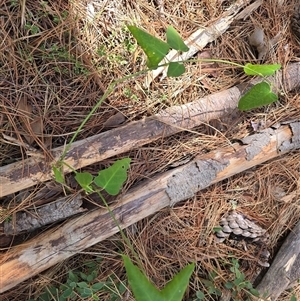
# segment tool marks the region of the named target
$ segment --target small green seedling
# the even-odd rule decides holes
[[[233,258],[232,259],[232,266],[230,267],[230,271],[234,274],[234,278],[236,278],[232,281],[229,281],[225,283],[225,288],[231,291],[231,295],[232,295],[234,301],[239,301],[238,297],[240,296],[241,292],[243,292],[247,294],[245,295],[259,297],[259,292],[255,289],[253,287],[251,282],[247,280],[246,279],[245,275],[239,269],[239,264],[237,259]],[[246,299],[243,300],[249,301],[252,299],[248,298]]]
[[[208,300],[210,296],[211,297],[215,299],[216,298],[218,299],[222,294],[221,290],[215,285],[215,280],[217,276],[217,273],[214,271],[212,271],[208,273],[209,279],[201,279],[201,281],[205,287],[207,292],[205,295],[202,291],[197,291],[196,293],[197,301]]]
[[[126,287],[123,282],[113,278],[113,276],[109,276],[105,282],[101,282],[97,281],[99,259],[84,263],[83,267],[86,268],[82,271],[78,270],[70,271],[68,272],[68,276],[65,283],[56,286],[52,285],[45,287],[44,291],[40,293],[39,297],[35,300],[31,299],[27,301],[53,301],[86,300],[96,300],[94,301],[104,300],[99,298],[99,294],[104,294],[108,296],[108,301],[115,301],[120,300],[120,296],[122,296],[126,290]]]

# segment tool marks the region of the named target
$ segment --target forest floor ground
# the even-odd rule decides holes
[[[68,142],[86,116],[101,97],[111,82],[139,71],[145,67],[145,56],[125,25],[133,24],[164,40],[166,27],[171,24],[185,40],[195,31],[214,24],[234,1],[209,0],[197,1],[175,0],[101,1],[62,0],[54,1],[11,1],[0,4],[1,45],[0,120],[0,167],[27,158],[24,144],[28,144],[48,156],[50,150]],[[294,152],[270,161],[216,184],[196,194],[193,198],[143,219],[125,232],[144,265],[147,275],[160,289],[190,261],[197,262],[184,300],[200,300],[200,290],[205,296],[205,300],[219,300],[218,291],[225,292],[224,283],[237,277],[230,270],[233,258],[240,259],[240,271],[252,282],[256,278],[259,268],[251,251],[231,244],[215,244],[213,228],[218,225],[221,216],[234,208],[268,231],[270,238],[268,246],[272,259],[286,236],[300,218],[300,153]],[[83,139],[118,126],[152,115],[167,107],[183,104],[250,80],[237,67],[217,63],[203,64],[194,62],[186,64],[186,73],[178,78],[155,79],[148,89],[144,85],[146,75],[138,76],[117,86],[84,127],[76,139]],[[132,161],[128,179],[123,189],[123,193],[142,181],[166,170],[169,165],[185,156],[208,152],[225,146],[254,132],[256,123],[268,128],[277,122],[300,118],[300,91],[289,91],[274,104],[247,112],[238,112],[230,125],[217,120],[169,137],[163,137],[152,143],[118,156],[118,158],[130,157]],[[257,53],[249,44],[249,36],[256,27],[263,28],[266,41],[279,37],[277,43],[264,56],[262,63],[280,63],[284,67],[291,62],[299,61],[299,44],[291,32],[290,25],[294,1],[282,1],[282,7],[274,0],[266,0],[245,19],[234,21],[226,32],[198,52],[194,58],[215,58],[241,63],[257,63]],[[4,295],[5,301],[37,299],[50,287],[65,283],[70,270],[87,273],[88,262],[97,273],[95,281],[104,282],[106,289],[98,293],[99,300],[132,300],[120,253],[131,253],[119,233],[71,258],[24,282]],[[16,206],[18,193],[0,200],[3,212],[13,204],[15,209],[9,215],[34,205],[29,196]],[[55,198],[65,193],[60,185],[53,180],[28,190],[31,197],[45,186],[57,191]],[[94,173],[111,164],[117,158],[110,158],[84,169]],[[294,293],[300,300],[300,287],[284,294],[280,300],[288,301]],[[299,195],[290,202],[284,202],[281,198],[294,192]],[[3,255],[9,248],[0,249]],[[237,301],[246,297],[239,294]],[[9,217],[4,215],[1,222]]]

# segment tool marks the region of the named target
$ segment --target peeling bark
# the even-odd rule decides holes
[[[14,221],[4,221],[4,235],[13,235],[18,234],[22,232],[29,232],[39,228],[45,225],[55,223],[62,220],[79,213],[86,211],[85,209],[81,207],[82,203],[82,199],[81,194],[74,197],[63,197],[58,200],[31,210],[17,212]]]
[[[178,202],[193,197],[196,192],[200,190],[204,189],[210,185],[212,181],[216,179],[219,172],[229,165],[229,161],[220,162],[213,159],[206,160],[198,160],[191,163],[179,172],[170,177],[167,183],[166,193],[167,193],[170,199],[170,206],[172,206]]]
[[[297,132],[292,130],[300,126],[296,122],[293,126],[283,125],[275,129],[269,129],[264,132],[269,135],[267,145],[261,145],[259,151],[256,151],[254,156],[248,157],[247,149],[255,144],[255,139],[247,145],[235,144],[229,147],[215,151],[205,155],[199,155],[190,163],[168,171],[150,180],[146,181],[130,191],[124,196],[119,198],[117,203],[111,208],[121,228],[125,228],[165,207],[172,205],[188,197],[203,188],[271,159],[300,147],[292,143],[286,148],[280,150],[282,145],[287,142],[300,139]],[[67,222],[58,229],[48,231],[35,238],[23,245],[11,248],[6,254],[2,254],[0,258],[0,293],[4,292],[21,282],[39,273],[57,263],[105,239],[118,232],[118,228],[108,212],[102,209],[97,210],[83,214]],[[189,179],[194,183],[192,185],[185,183],[187,193],[181,193],[177,198],[174,186],[178,184],[178,179],[184,180],[184,176],[188,175],[189,169],[193,170]],[[195,180],[193,172],[196,173]]]

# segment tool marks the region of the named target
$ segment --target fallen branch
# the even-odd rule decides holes
[[[283,244],[276,256],[271,266],[257,288],[261,296],[263,296],[269,300],[276,301],[283,292],[290,287],[297,285],[298,279],[300,279],[300,220],[291,232]]]
[[[117,203],[111,208],[121,228],[125,228],[167,206],[171,206],[192,196],[198,191],[233,175],[293,150],[300,148],[300,122],[294,122],[289,124],[283,125],[276,129],[270,128],[242,140],[242,145],[238,144],[203,155],[200,155],[187,164],[166,172],[144,183],[128,192],[125,196],[119,198]],[[102,208],[86,213],[67,222],[58,229],[48,231],[22,245],[14,247],[0,257],[0,268],[1,272],[0,279],[0,293],[4,292],[21,282],[37,274],[59,262],[105,239],[118,232],[118,228],[108,212]]]
[[[184,130],[188,130],[212,119],[217,119],[236,108],[239,100],[249,86],[262,80],[260,79],[254,79],[249,84],[236,86],[221,92],[216,93],[181,106],[174,106],[162,111],[155,115],[136,122],[132,122],[124,126],[73,143],[65,158],[65,162],[75,170],[103,160],[116,155],[151,142],[161,137],[169,136]],[[0,168],[0,197],[25,189],[53,178],[52,166],[59,160],[64,147],[60,147],[55,149],[51,152],[54,159],[52,162],[46,162],[44,156],[38,157],[35,156],[22,161],[7,165]],[[284,90],[286,93],[300,85],[300,63],[295,63],[290,65],[283,71],[278,72],[275,76],[268,78],[276,91]],[[64,174],[72,171],[65,167]]]

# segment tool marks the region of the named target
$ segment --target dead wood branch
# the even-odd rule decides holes
[[[277,130],[270,128],[254,135],[242,141],[243,145],[235,144],[229,147],[215,151],[209,154],[198,156],[192,162],[174,169],[145,182],[130,191],[111,208],[121,227],[125,228],[165,207],[171,206],[192,196],[198,191],[226,178],[288,152],[300,148],[300,139],[299,135],[300,121],[280,126]],[[8,252],[0,257],[0,284],[1,282],[0,293],[4,292],[21,282],[39,273],[57,263],[105,239],[118,232],[118,228],[108,212],[102,209],[97,209],[70,220],[58,229],[46,232],[23,245],[11,248]]]
[[[29,232],[39,228],[45,225],[54,223],[65,219],[69,217],[77,214],[86,211],[86,209],[82,208],[82,199],[81,195],[77,195],[74,197],[65,197],[61,198],[54,202],[49,203],[41,206],[37,208],[26,211],[17,212],[14,220],[6,221],[4,223],[4,233],[7,235],[13,235],[18,234],[25,231]]]
[[[290,287],[297,284],[298,279],[300,279],[300,221],[299,221],[287,238],[280,249],[273,262],[263,279],[257,288],[261,296],[265,296],[269,300],[277,300],[281,294],[283,292]]]
[[[181,106],[174,106],[160,112],[152,117],[146,118],[140,121],[132,122],[124,126],[73,143],[65,158],[65,162],[75,170],[103,160],[109,157],[128,151],[133,148],[138,147],[151,142],[161,137],[166,137],[184,130],[190,129],[210,120],[219,118],[227,112],[230,112],[237,107],[238,101],[249,85],[259,82],[262,79],[254,79],[247,85],[243,85],[235,86],[227,90],[202,98]],[[46,162],[44,158],[34,157],[29,158],[20,162],[14,163],[0,168],[0,197],[22,190],[53,178],[53,174],[51,166],[56,163],[59,159],[64,147],[59,147],[52,151],[53,158],[56,158],[51,162]],[[274,89],[281,90],[287,92],[299,86],[300,82],[300,63],[295,63],[290,65],[283,71],[278,72],[275,76],[267,78],[273,85]],[[70,169],[65,168],[64,173],[71,172]]]

